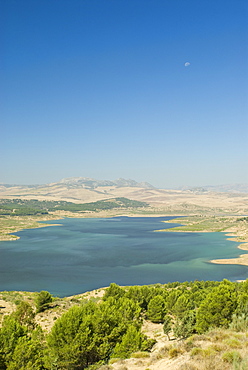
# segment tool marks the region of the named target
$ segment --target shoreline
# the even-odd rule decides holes
[[[246,254],[242,254],[238,257],[231,258],[227,259],[222,259],[210,260],[209,262],[216,264],[236,264],[241,265],[248,266],[248,253]],[[243,250],[248,251],[248,243],[246,240],[245,242],[241,244],[236,248]],[[232,239],[227,239],[230,240],[234,240]]]
[[[16,218],[14,220],[10,218],[6,218],[5,220],[10,221],[16,221],[18,225],[11,226],[7,225],[7,226],[1,225],[1,221],[0,219],[0,224],[2,227],[0,238],[0,242],[7,241],[15,241],[19,239],[20,239],[20,237],[14,234],[24,230],[33,229],[38,229],[44,227],[54,226],[58,226],[60,224],[43,224],[40,222],[53,221],[62,219],[65,217],[58,217],[54,218],[51,214],[49,218],[48,216],[41,218],[35,219],[29,216],[25,218],[25,216]],[[9,229],[12,228],[12,230]],[[19,225],[18,223],[19,220]]]
[[[59,226],[62,224],[42,224],[41,222],[61,220],[66,217],[71,218],[96,218],[127,217],[172,217],[173,220],[177,220],[177,218],[187,218],[187,216],[183,215],[172,216],[171,214],[157,214],[151,213],[143,214],[128,212],[126,211],[122,213],[116,212],[109,212],[103,211],[96,214],[92,212],[82,214],[68,213],[53,214],[40,218],[36,220],[31,217],[14,219],[24,223],[21,228],[18,224],[13,230],[7,231],[2,235],[0,235],[0,241],[14,241],[20,239],[20,237],[13,234],[19,231],[44,227]],[[241,250],[248,251],[248,235],[240,228],[236,227],[235,230],[228,229],[224,230],[218,230],[217,232],[222,232],[226,234],[226,239],[241,243],[236,247]],[[239,257],[208,260],[208,262],[216,264],[235,264],[248,266],[248,253],[239,255]],[[167,229],[155,230],[155,232],[166,232],[170,231],[177,232],[216,232],[216,231],[213,227],[205,228],[201,230],[197,229],[193,230],[181,230],[182,227],[186,227],[189,225],[185,224],[185,225],[176,226],[171,229]],[[172,220],[164,221],[166,223]],[[241,242],[240,238],[244,240]],[[177,221],[173,222],[177,224]]]
[[[152,214],[127,213],[129,212],[122,213],[101,211],[96,214],[92,212],[81,214],[70,213],[52,214],[50,216],[45,216],[41,218],[36,219],[31,217],[27,217],[26,219],[17,216],[14,220],[17,221],[23,221],[23,219],[28,223],[22,227],[16,226],[13,230],[9,231],[6,230],[5,234],[0,235],[0,242],[5,241],[14,241],[20,239],[20,237],[12,234],[25,230],[32,229],[37,229],[42,227],[59,226],[62,224],[42,224],[41,222],[61,220],[65,218],[101,218],[124,217],[170,217],[174,218],[181,217],[180,215],[174,216],[166,214],[158,214],[150,213]],[[1,218],[0,220],[0,226],[1,224]],[[33,224],[30,226],[30,222]]]
[[[213,232],[220,232],[225,233],[226,239],[240,243],[237,247],[237,248],[241,250],[248,251],[248,237],[247,230],[244,234],[244,230],[240,228],[236,227],[235,231],[230,227],[225,230],[218,230],[218,231],[210,227],[210,229],[194,230],[181,230],[183,229],[176,230],[179,228],[185,227],[189,226],[186,223],[185,225],[176,227],[172,229],[168,229],[156,230],[159,232],[166,232],[170,231],[175,232],[186,232],[195,233],[200,232],[198,233]],[[242,254],[237,257],[231,258],[215,259],[207,261],[214,264],[236,264],[241,265],[248,266],[248,253],[246,254]],[[240,238],[244,238],[241,242]]]

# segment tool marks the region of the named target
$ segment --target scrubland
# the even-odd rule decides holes
[[[0,338],[0,359],[1,369],[54,369],[151,370],[174,369],[183,370],[224,369],[246,369],[248,365],[248,317],[248,280],[240,283],[223,280],[222,282],[210,281],[198,281],[181,283],[177,282],[161,285],[122,287],[112,283],[109,287],[66,298],[53,297],[47,292],[0,292],[1,317]]]

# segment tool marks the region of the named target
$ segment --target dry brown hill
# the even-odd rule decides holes
[[[84,203],[113,198],[118,197],[125,197],[134,200],[143,201],[148,203],[157,209],[165,210],[165,212],[177,212],[193,211],[200,208],[204,208],[224,211],[245,214],[248,212],[248,193],[234,193],[191,190],[173,190],[157,189],[147,183],[138,183],[133,180],[128,180],[120,179],[112,182],[105,180],[101,181],[85,178],[74,178],[70,179],[64,179],[59,182],[45,185],[30,186],[10,185],[0,185],[0,198],[16,198],[27,199],[50,200],[62,200],[77,203]]]

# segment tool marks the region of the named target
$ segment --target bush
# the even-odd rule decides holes
[[[49,305],[52,301],[52,296],[49,292],[45,291],[41,291],[38,295],[35,302],[36,304],[36,312],[39,313],[44,311],[49,308]]]
[[[147,315],[148,319],[155,323],[163,323],[166,312],[165,311],[165,302],[164,298],[160,295],[158,295],[153,298],[150,301],[148,305]]]
[[[211,345],[210,346],[209,348],[213,350],[215,352],[221,352],[224,348],[226,346],[216,343],[215,343]]]
[[[238,339],[234,338],[229,338],[223,341],[223,343],[224,343],[230,347],[231,348],[239,348],[241,345],[240,341]]]
[[[172,348],[168,351],[170,352],[168,353],[170,358],[174,358],[178,356],[181,352],[178,348]]]
[[[134,327],[136,326],[130,325],[127,330],[127,331],[123,336],[121,342],[117,343],[114,350],[113,355],[113,357],[126,358],[128,358],[131,354],[132,353],[139,350],[141,346],[142,340],[142,335],[139,330]]]
[[[169,341],[170,339],[169,334],[172,328],[172,320],[170,316],[166,315],[164,318],[163,330],[166,335],[167,335],[168,339]]]
[[[237,294],[233,285],[229,282],[223,281],[220,285],[212,290],[206,297],[202,303],[201,303],[196,315],[196,327],[197,331],[201,334],[207,331],[211,327],[218,327],[222,326],[226,327],[230,324],[232,317],[237,305]]]
[[[109,361],[109,365],[113,364],[117,362],[122,361],[122,359],[118,358],[111,358]]]
[[[192,357],[197,356],[202,354],[202,348],[198,347],[194,347],[191,351],[190,354]]]
[[[230,351],[223,353],[222,357],[223,361],[233,364],[231,363],[235,362],[239,362],[243,359],[242,358],[239,352],[237,351]]]
[[[195,315],[194,311],[188,311],[185,315],[181,320],[177,320],[174,327],[174,334],[176,338],[184,338],[188,337],[193,334],[193,333],[195,330]]]
[[[244,313],[240,315],[239,316],[235,314],[233,315],[231,324],[230,325],[230,329],[237,331],[243,331],[243,332],[247,331],[248,327],[248,318]]]
[[[134,358],[146,358],[150,357],[150,354],[147,352],[136,352],[132,354],[131,357]]]

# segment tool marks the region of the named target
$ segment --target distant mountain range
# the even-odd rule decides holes
[[[1,186],[8,188],[12,187],[25,188],[40,188],[46,186],[50,186],[61,185],[61,186],[73,189],[78,188],[82,188],[86,189],[93,190],[99,187],[133,187],[149,189],[156,189],[155,187],[147,182],[136,182],[135,180],[129,179],[120,178],[114,181],[108,180],[97,180],[92,178],[84,177],[68,177],[70,178],[65,178],[57,182],[53,183],[46,184],[28,185],[8,184],[0,183],[0,187]]]
[[[239,193],[248,193],[248,184],[227,184],[223,185],[211,185],[199,187],[192,187],[188,186],[184,187],[181,187],[180,190],[187,190],[195,192],[207,192],[205,191],[220,192]]]
[[[10,188],[14,187],[18,187],[20,189],[35,189],[44,188],[44,186],[48,188],[57,187],[61,187],[69,189],[77,189],[94,190],[98,188],[105,188],[109,187],[122,188],[140,188],[153,190],[157,188],[147,182],[138,182],[134,180],[121,178],[112,181],[110,180],[99,180],[91,178],[85,177],[69,177],[54,183],[38,185],[27,185],[5,184],[0,184],[0,187]],[[248,184],[227,184],[225,185],[212,185],[195,187],[189,186],[185,186],[177,188],[171,188],[167,187],[164,189],[187,191],[195,193],[214,192],[244,193],[248,193]]]
[[[136,182],[135,180],[129,179],[120,178],[116,180],[112,181],[108,180],[97,180],[92,178],[82,177],[71,177],[69,178],[65,178],[55,184],[61,184],[65,185],[69,188],[83,188],[91,190],[95,189],[99,187],[113,187],[111,186],[118,187],[134,187],[148,189],[155,189],[157,188],[147,182]],[[219,192],[244,193],[248,193],[248,184],[228,184],[224,185],[211,185],[199,187],[183,187],[179,190],[187,190],[195,192],[204,192],[208,191]]]
[[[84,177],[71,177],[69,178],[65,178],[58,182],[58,184],[62,184],[68,186],[66,187],[75,188],[82,187],[86,189],[94,189],[100,187],[116,186],[117,187],[136,187],[150,189],[154,189],[156,188],[152,185],[146,182],[137,182],[134,180],[130,179],[126,179],[120,178],[116,180],[112,181],[108,180],[98,180],[90,178]]]
[[[248,206],[248,185],[229,185],[217,186],[195,187],[187,187],[179,189],[159,189],[146,182],[138,182],[134,180],[121,178],[113,181],[107,180],[97,180],[92,178],[80,177],[63,178],[58,182],[40,185],[12,185],[0,184],[0,199],[10,200],[15,199],[33,201],[68,202],[80,204],[84,203],[101,202],[109,200],[124,198],[133,201],[144,202],[160,210],[166,209],[167,213],[182,214],[188,213],[189,209],[195,211],[195,209],[214,208],[229,210],[233,212],[238,209],[243,214],[247,214]]]

